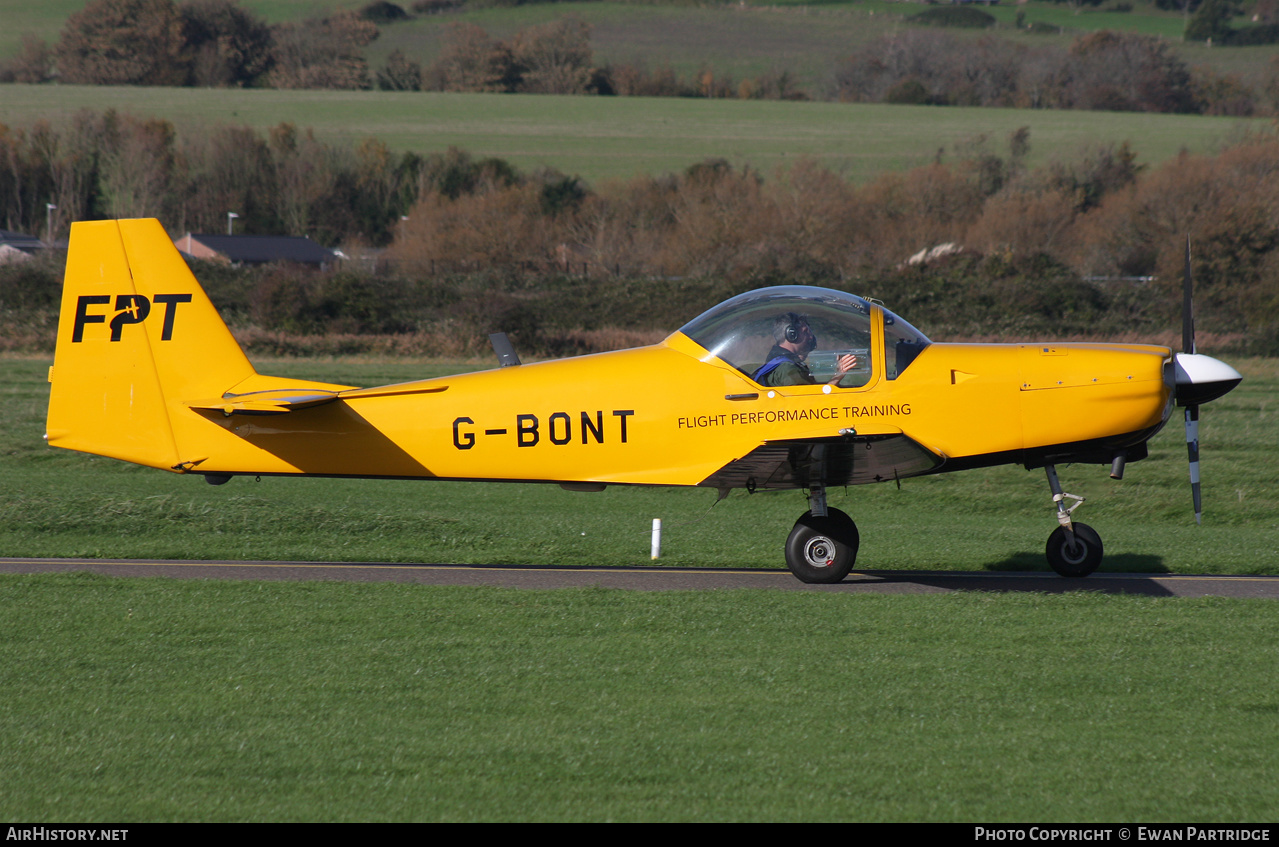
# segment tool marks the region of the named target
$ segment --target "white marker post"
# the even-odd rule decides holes
[[[651,559],[655,560],[659,559],[661,550],[661,518],[654,518],[652,524],[651,547]]]

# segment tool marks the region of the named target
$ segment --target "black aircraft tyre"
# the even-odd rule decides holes
[[[1054,571],[1064,578],[1083,578],[1094,572],[1100,564],[1103,556],[1103,547],[1099,534],[1088,525],[1076,522],[1073,525],[1073,540],[1064,527],[1058,527],[1049,537],[1046,549],[1047,560]]]
[[[828,509],[827,517],[819,517],[807,512],[798,519],[786,543],[786,565],[798,579],[808,584],[828,584],[841,582],[854,567],[859,545],[859,535],[856,525],[848,515],[838,509]]]

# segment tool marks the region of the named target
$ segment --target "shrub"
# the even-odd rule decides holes
[[[61,289],[60,256],[40,255],[23,261],[0,263],[0,311],[18,313],[18,316],[42,309],[56,308],[60,300]],[[51,251],[41,251],[42,254],[51,254]]]
[[[1257,109],[1253,91],[1235,74],[1219,76],[1206,68],[1196,68],[1192,76],[1194,96],[1204,114],[1246,117],[1253,115]]]
[[[58,64],[62,82],[66,83],[112,85],[182,85],[186,83],[190,69],[182,20],[172,0],[94,0],[80,11],[73,14],[66,20],[57,49]]]
[[[1185,30],[1185,39],[1191,41],[1206,41],[1210,40],[1221,42],[1228,38],[1231,33],[1230,21],[1237,11],[1236,0],[1204,0],[1188,23]]]
[[[422,89],[422,70],[421,65],[408,59],[397,49],[390,54],[386,64],[377,74],[377,81],[379,89],[397,91],[417,91]]]
[[[410,16],[403,8],[386,0],[374,0],[361,8],[358,14],[364,20],[377,24],[390,24],[408,20]]]
[[[1274,23],[1248,27],[1229,32],[1219,43],[1228,46],[1253,46],[1279,43],[1279,24]]]
[[[574,212],[579,208],[588,195],[588,190],[578,177],[569,177],[554,171],[548,171],[538,176],[542,184],[540,191],[540,207],[543,215],[551,217]]]
[[[0,81],[32,84],[48,82],[53,78],[53,70],[54,56],[52,48],[43,40],[29,33],[22,35],[20,54],[0,65]]]
[[[884,102],[892,104],[913,104],[920,105],[930,103],[931,99],[928,90],[922,82],[916,77],[908,77],[891,86],[884,95]]]
[[[934,6],[905,19],[909,22],[923,25],[964,28],[990,28],[997,22],[993,16],[986,12],[967,6],[952,6]]]
[[[253,86],[270,69],[272,58],[272,39],[269,26],[262,20],[241,8],[232,0],[190,0],[180,7],[188,50],[193,56],[191,83],[200,86]]]
[[[465,5],[466,0],[417,0],[410,6],[414,12],[420,14],[441,14],[445,12],[460,8]]]
[[[692,85],[681,81],[670,66],[666,65],[651,73],[642,63],[637,65],[625,64],[607,66],[601,70],[612,92],[619,96],[672,97],[692,97],[698,93]]]

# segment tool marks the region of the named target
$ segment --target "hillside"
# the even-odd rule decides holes
[[[759,2],[706,5],[611,2],[565,2],[502,8],[462,9],[381,26],[381,36],[364,50],[371,67],[381,67],[395,49],[426,66],[439,55],[441,34],[452,23],[473,23],[499,38],[508,38],[520,29],[572,14],[592,27],[591,44],[598,65],[636,64],[652,69],[668,67],[685,79],[707,70],[736,80],[785,71],[810,96],[819,98],[828,93],[835,64],[869,41],[915,26],[904,19],[925,7],[920,3],[883,0],[813,4]],[[1065,48],[1079,34],[1104,29],[1153,35],[1167,41],[1188,65],[1211,67],[1217,74],[1234,73],[1253,83],[1279,49],[1277,45],[1223,49],[1180,41],[1185,18],[1142,2],[1078,8],[1070,4],[1035,1],[986,9],[999,23],[992,31],[950,30],[973,40],[990,33],[1038,48]],[[86,0],[49,0],[36,4],[14,0],[0,0],[0,59],[15,55],[26,32],[54,44],[68,15],[84,7]],[[350,0],[317,3],[310,0],[241,0],[241,6],[272,23],[293,21],[337,9],[359,9],[366,3]],[[1039,31],[1033,34],[1023,28],[1034,23]],[[1115,11],[1125,5],[1133,7],[1129,12]],[[398,5],[411,10],[409,0]]]
[[[1095,112],[762,101],[358,91],[308,91],[0,85],[0,123],[26,128],[43,119],[62,126],[80,109],[108,109],[171,120],[181,132],[231,123],[264,130],[285,121],[314,130],[320,141],[352,144],[373,135],[397,151],[436,152],[456,145],[479,157],[498,156],[528,171],[548,166],[591,182],[678,171],[706,158],[724,158],[769,174],[779,165],[807,156],[859,183],[885,171],[902,170],[969,152],[984,142],[996,154],[1006,154],[1008,137],[1020,127],[1030,127],[1030,166],[1076,157],[1088,147],[1129,141],[1142,163],[1155,164],[1186,150],[1206,153],[1250,127],[1268,127],[1268,120],[1123,112]]]

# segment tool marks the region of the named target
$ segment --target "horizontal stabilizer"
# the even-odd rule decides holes
[[[364,389],[354,389],[342,391],[339,396],[343,400],[372,398],[377,397],[400,396],[415,394],[440,393],[448,389],[448,385],[431,382],[412,382]]]
[[[255,392],[244,394],[227,394],[222,399],[189,401],[185,405],[198,410],[219,411],[228,416],[234,414],[263,415],[283,414],[297,409],[308,408],[332,402],[338,399],[338,392],[318,391],[275,390]]]
[[[217,399],[189,401],[185,404],[192,409],[221,412],[228,416],[235,414],[252,415],[277,415],[324,405],[339,400],[347,400],[429,393],[440,393],[449,386],[417,382],[363,389],[327,390],[322,389],[296,388],[255,391],[241,394],[228,393]]]

